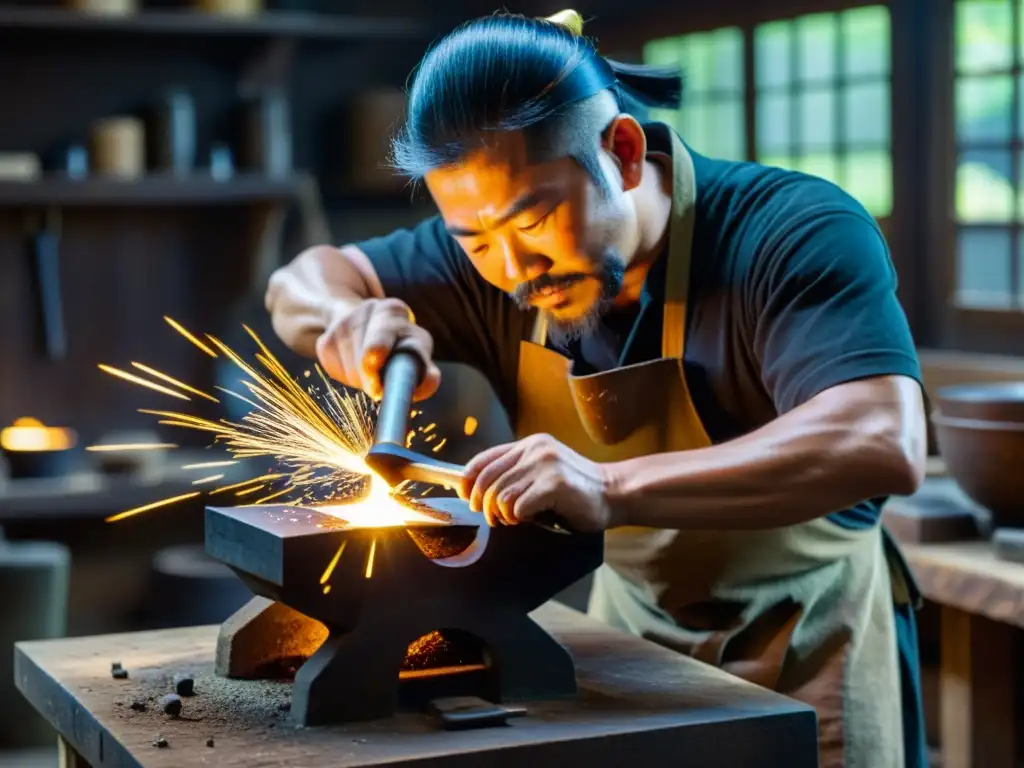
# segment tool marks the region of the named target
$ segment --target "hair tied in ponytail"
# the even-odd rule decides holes
[[[560,26],[573,35],[578,37],[582,35],[584,23],[581,14],[574,10],[567,9],[544,18],[544,21]]]

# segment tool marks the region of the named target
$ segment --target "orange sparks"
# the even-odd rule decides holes
[[[171,384],[181,389],[207,399],[215,403],[220,403],[216,398],[181,381],[143,364],[136,362],[132,362],[132,366],[156,378]]]
[[[466,418],[464,426],[464,434],[468,436],[473,435],[478,427],[478,420],[471,416]]]
[[[193,481],[191,485],[198,485],[210,483],[224,478],[225,474],[218,474],[198,479]]]
[[[227,460],[223,461],[216,461],[184,465],[180,469],[186,470],[216,468],[231,466],[236,464],[239,462],[232,460]]]
[[[328,584],[323,587],[323,594],[326,594],[325,595],[329,593],[331,589],[331,585]]]
[[[217,354],[209,347],[171,318],[165,315],[164,320],[181,335],[202,351],[211,357],[217,358]]]
[[[436,453],[446,444],[447,438],[443,438],[437,445],[432,447],[432,452]]]
[[[255,492],[263,489],[266,487],[263,485],[257,485],[257,486],[238,491],[235,494],[236,497],[244,496]]]
[[[226,491],[240,489],[244,487],[249,486],[255,483],[262,483],[266,481],[283,477],[283,474],[267,474],[230,485],[219,488],[211,492],[211,494],[221,493]]]
[[[376,545],[376,539],[374,538],[371,543],[365,574],[365,578],[369,579],[372,577]]]
[[[190,401],[189,397],[173,390],[116,368],[103,364],[98,364],[99,369],[107,373],[125,380],[151,389],[158,392],[186,401]]]
[[[252,504],[252,506],[257,506],[263,504],[272,499],[277,498],[295,489],[291,487],[287,487],[284,489],[276,492],[262,498]]]
[[[173,449],[179,447],[175,444],[169,443],[127,443],[125,444],[99,444],[86,447],[86,450],[92,452],[103,452],[144,450]]]
[[[434,430],[436,426],[436,423],[432,423],[422,429],[424,430],[422,430],[424,434],[427,434]]]
[[[106,518],[105,522],[114,522],[148,511],[166,506],[199,496],[201,492],[198,491],[189,493],[155,502],[122,512]]]
[[[321,585],[326,584],[333,572],[344,550],[347,543],[347,539],[342,541],[340,546],[325,570],[320,580]]]

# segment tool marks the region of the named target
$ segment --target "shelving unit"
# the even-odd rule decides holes
[[[111,16],[88,14],[57,8],[0,7],[0,32],[41,33],[63,33],[80,35],[159,36],[190,36],[262,39],[291,38],[312,42],[331,43],[402,38],[421,38],[430,32],[428,25],[412,19],[327,14],[267,12],[251,17],[228,17],[192,11],[141,11],[131,15]]]
[[[52,423],[73,423],[87,441],[106,430],[149,427],[135,410],[151,402],[96,375],[96,363],[144,356],[147,364],[201,387],[214,386],[214,363],[185,344],[166,343],[164,314],[198,333],[222,333],[227,323],[238,326],[236,308],[254,307],[252,322],[261,321],[259,301],[268,263],[291,256],[305,246],[308,179],[314,176],[322,189],[331,236],[340,241],[355,229],[382,233],[415,219],[424,195],[348,188],[347,109],[364,89],[400,87],[429,42],[447,24],[441,11],[414,17],[271,11],[239,18],[193,11],[147,8],[125,17],[87,14],[50,4],[0,1],[0,92],[11,113],[0,125],[0,152],[32,152],[44,160],[44,176],[28,181],[0,180],[0,326],[0,357],[9,362],[0,381],[0,424],[27,412]],[[60,174],[60,159],[67,146],[80,145],[92,153],[90,133],[96,120],[128,114],[145,119],[149,153],[151,112],[170,89],[187,91],[193,99],[196,150],[194,175],[180,176],[152,169],[138,180],[119,180],[94,173],[78,181]],[[265,90],[280,90],[289,95],[294,175],[268,178],[239,148],[245,139],[239,107]],[[40,234],[59,237],[59,279],[68,354],[63,360],[48,359],[38,342],[42,297],[32,251]],[[207,167],[214,146],[230,147],[236,175],[220,182],[210,176]],[[363,6],[384,15],[390,8]]]
[[[122,206],[129,207],[159,205],[172,206],[235,204],[288,201],[295,196],[301,175],[297,175],[294,179],[276,180],[256,174],[243,174],[221,181],[197,173],[194,177],[182,177],[155,175],[133,180],[121,180],[95,177],[78,180],[55,178],[26,181],[0,181],[0,207],[44,206],[75,207],[98,206]]]

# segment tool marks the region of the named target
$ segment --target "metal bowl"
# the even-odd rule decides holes
[[[1024,455],[1024,423],[1002,422],[950,417],[938,414],[932,417],[940,449],[948,471],[966,495],[991,513],[994,527],[1024,527],[1024,473],[1020,469],[1020,457]]]
[[[1024,423],[1024,382],[991,382],[959,385],[940,388],[935,392],[935,406],[942,417],[1012,423]]]

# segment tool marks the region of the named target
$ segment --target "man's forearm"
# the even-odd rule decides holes
[[[812,401],[750,434],[725,444],[689,451],[654,455],[608,465],[609,495],[613,519],[618,524],[681,529],[763,529],[790,525],[844,509],[868,498],[912,493],[919,483],[924,458],[923,437],[906,434],[904,427],[879,404],[878,416],[857,411],[874,408],[875,404],[840,406]]]
[[[354,264],[348,254],[328,246],[318,246],[307,250],[295,258],[291,263],[274,273],[268,285],[265,301],[275,332],[293,351],[314,358],[317,338],[325,331],[334,316],[354,307],[362,301],[373,296],[374,292],[366,277]]]

